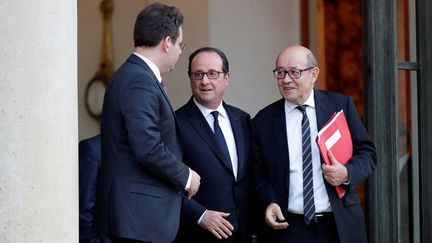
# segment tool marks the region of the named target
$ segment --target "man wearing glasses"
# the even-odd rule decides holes
[[[256,160],[254,168],[257,192],[264,211],[266,224],[263,235],[258,237],[260,242],[300,242],[304,243],[315,242],[341,243],[367,242],[366,229],[362,210],[356,189],[374,170],[376,163],[376,155],[375,148],[364,127],[350,97],[340,94],[313,89],[319,73],[316,59],[310,50],[301,46],[291,46],[281,52],[276,61],[276,67],[273,71],[282,98],[261,110],[252,121],[252,144]],[[345,166],[340,163],[329,153],[332,165],[324,165],[315,141],[318,132],[334,113],[342,110],[345,114],[351,135],[353,146],[353,155]],[[345,188],[345,195],[340,199],[336,191],[336,185]]]
[[[193,97],[182,107],[176,111],[177,118],[183,140],[183,161],[202,177],[200,189],[192,200],[183,199],[181,222],[177,242],[201,243],[222,242],[243,243],[252,241],[249,227],[250,217],[249,211],[252,203],[250,191],[252,187],[250,177],[251,150],[249,133],[250,117],[247,113],[223,102],[223,95],[229,84],[230,76],[228,60],[223,52],[218,49],[210,47],[205,47],[195,51],[189,58],[188,72]]]
[[[136,242],[173,242],[178,229],[183,192],[191,199],[199,189],[200,176],[181,161],[181,141],[177,124],[161,75],[172,70],[181,53],[183,14],[175,7],[153,2],[145,8],[137,16],[134,29],[134,38],[135,50],[118,70],[108,84],[104,100],[101,127],[101,142],[102,164],[98,180],[97,201],[98,229],[111,237],[113,243]]]

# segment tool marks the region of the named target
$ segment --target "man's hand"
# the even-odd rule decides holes
[[[286,222],[281,210],[278,204],[274,203],[272,203],[266,208],[265,215],[265,220],[269,226],[276,230],[280,229],[284,229],[288,227],[289,224]]]
[[[220,239],[224,238],[225,239],[232,235],[232,231],[234,230],[234,227],[224,218],[229,216],[229,213],[219,212],[217,211],[207,210],[202,217],[202,218],[200,222],[200,226],[209,231],[217,238]]]
[[[188,199],[191,199],[197,192],[199,188],[200,184],[200,179],[201,179],[199,175],[193,170],[191,170],[192,177],[191,178],[191,183],[189,189],[187,190],[188,192]]]
[[[328,154],[328,155],[332,164],[333,165],[327,165],[323,164],[322,167],[323,174],[326,181],[333,186],[338,186],[348,181],[348,172],[345,166],[337,161],[331,151],[329,149]]]

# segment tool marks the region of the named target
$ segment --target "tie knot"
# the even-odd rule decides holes
[[[211,114],[213,115],[214,119],[217,119],[218,117],[219,112],[217,111],[212,111]]]
[[[300,110],[303,114],[303,116],[306,112],[306,109],[307,105],[303,105],[301,106],[297,106],[296,108]]]

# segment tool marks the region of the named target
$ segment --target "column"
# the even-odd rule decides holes
[[[78,242],[78,166],[77,79],[77,18],[76,1],[71,0],[53,1],[46,0],[28,1],[2,0],[0,4],[0,120],[0,242]]]

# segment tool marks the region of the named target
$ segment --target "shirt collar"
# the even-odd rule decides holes
[[[136,52],[132,53],[134,54],[143,60],[150,68],[155,75],[159,82],[161,82],[162,79],[159,68],[149,59],[140,54]]]
[[[215,109],[210,109],[202,105],[193,97],[193,100],[196,105],[199,109],[205,118],[206,117],[210,114],[210,113],[216,110],[217,111],[225,118],[227,118],[228,117],[225,109],[223,106],[223,102],[221,102],[219,106],[214,110]]]
[[[312,90],[309,97],[306,100],[303,105],[306,105],[310,107],[315,108],[314,93],[314,89],[312,89]],[[290,112],[295,109],[298,105],[296,104],[294,104],[286,100],[285,101],[285,106],[288,112]]]

